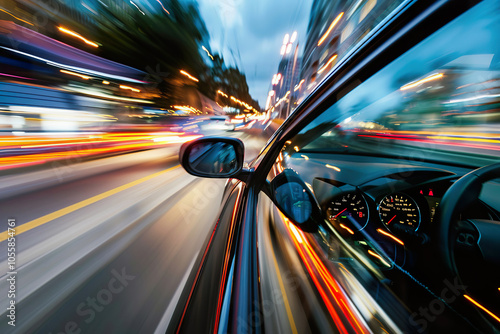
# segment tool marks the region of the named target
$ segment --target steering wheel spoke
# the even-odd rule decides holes
[[[477,219],[469,219],[468,221],[477,231],[478,237],[476,243],[479,248],[483,258],[486,262],[492,265],[496,266],[500,266],[500,221]]]

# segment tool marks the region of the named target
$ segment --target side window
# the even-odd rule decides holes
[[[450,281],[445,275],[440,261],[438,223],[435,218],[440,202],[456,176],[472,170],[463,166],[481,167],[498,161],[500,120],[500,1],[488,0],[478,4],[412,48],[355,88],[302,129],[299,134],[287,141],[268,176],[271,181],[288,170],[293,170],[305,185],[304,192],[311,191],[323,216],[317,220],[318,229],[312,233],[301,231],[299,222],[291,222],[281,214],[274,215],[272,226],[290,239],[306,270],[311,276],[326,305],[337,297],[324,289],[331,279],[340,283],[346,291],[356,290],[361,301],[356,307],[362,309],[372,302],[385,309],[376,315],[378,322],[387,325],[396,323],[398,327],[409,332],[473,331],[467,307],[475,306],[481,312],[487,309],[492,324],[498,314],[498,287],[481,283],[489,281],[471,277],[468,284],[459,285],[457,276]],[[466,217],[489,220],[487,207],[475,202],[475,208],[466,212]],[[467,265],[473,264],[475,257],[469,254],[460,260]],[[477,234],[471,228],[469,245],[473,246]],[[470,277],[476,270],[462,271]],[[459,244],[457,254],[463,254]],[[353,286],[353,281],[363,283]]]

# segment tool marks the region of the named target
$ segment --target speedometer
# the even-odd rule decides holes
[[[419,228],[421,217],[419,208],[415,201],[409,196],[405,194],[398,193],[389,195],[383,198],[378,207],[380,218],[385,225],[390,228],[392,227],[399,228],[406,230],[415,231]]]
[[[334,220],[342,224],[347,224],[357,230],[362,229],[366,224],[368,220],[368,205],[363,196],[359,193],[347,193],[332,200],[327,210],[328,219],[332,221]]]

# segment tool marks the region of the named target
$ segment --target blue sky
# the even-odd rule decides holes
[[[236,64],[246,74],[251,96],[258,100],[261,106],[265,104],[272,77],[276,71],[281,57],[280,50],[285,34],[297,30],[300,49],[304,46],[306,32],[312,0],[198,0],[200,13],[204,19],[211,38],[210,46],[213,52],[223,54],[226,63],[231,65]]]

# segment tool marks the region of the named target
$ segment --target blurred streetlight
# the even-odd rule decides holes
[[[97,48],[100,46],[96,43],[89,40],[88,40],[79,34],[75,32],[70,30],[63,27],[58,27],[59,31],[77,38],[83,41],[87,44]]]
[[[281,46],[280,54],[283,55],[290,53],[292,48],[292,45],[295,41],[297,37],[297,33],[295,30],[290,38],[290,34],[286,34],[283,41],[282,48]]]
[[[180,73],[184,75],[190,79],[196,82],[199,82],[199,80],[185,71],[184,70],[180,70]]]

